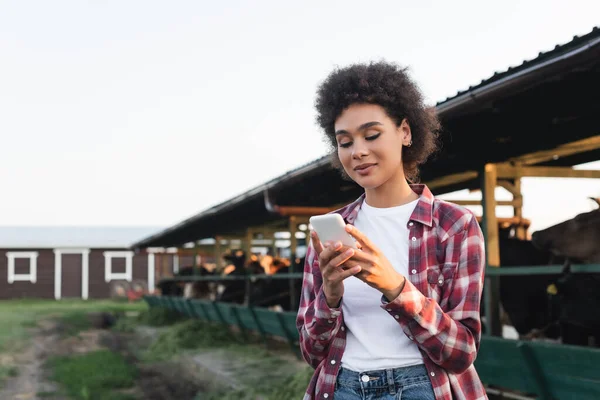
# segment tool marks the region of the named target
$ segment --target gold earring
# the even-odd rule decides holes
[[[410,147],[412,146],[412,139],[408,144],[408,145],[405,146]]]

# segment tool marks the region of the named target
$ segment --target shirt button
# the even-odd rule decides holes
[[[333,365],[337,362],[335,360],[331,360],[331,364]]]
[[[430,374],[432,377],[435,376],[435,372],[431,372]]]
[[[330,324],[334,322],[333,320],[328,320],[328,324],[329,322]]]
[[[415,270],[414,268],[411,272],[412,274],[416,274],[417,272],[416,268]]]
[[[345,331],[345,327],[343,325],[341,328],[342,331]]]
[[[416,237],[411,237],[413,238],[410,240],[415,241],[417,240]]]
[[[439,278],[438,282],[440,284],[438,285],[443,285],[444,281],[443,278]]]
[[[397,315],[393,316],[397,319],[399,319],[399,315]]]
[[[369,376],[365,375],[362,375],[361,380],[366,383],[367,381],[368,383],[370,379]]]
[[[408,222],[410,223],[407,225],[412,226],[415,224],[413,222]]]
[[[328,398],[329,396],[326,392],[323,396],[324,398]]]

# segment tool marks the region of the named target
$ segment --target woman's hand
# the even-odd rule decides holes
[[[396,271],[382,252],[361,232],[355,227],[348,224],[345,230],[358,241],[360,249],[353,251],[353,256],[346,263],[346,267],[353,267],[360,266],[361,270],[356,276],[372,287],[379,290],[390,302],[399,296],[405,285],[405,277]]]
[[[327,301],[329,307],[334,308],[338,307],[344,292],[343,280],[360,272],[362,267],[354,266],[350,268],[343,268],[342,265],[353,256],[354,251],[349,251],[344,249],[341,243],[326,243],[324,247],[315,231],[311,231],[311,237],[313,246],[319,258],[319,265],[323,280],[323,288]]]

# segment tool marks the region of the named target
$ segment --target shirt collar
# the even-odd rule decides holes
[[[434,196],[425,184],[410,184],[411,189],[417,194],[419,195],[419,199],[410,219],[416,222],[419,222],[430,227],[432,226],[433,218],[433,208]],[[341,210],[341,215],[349,224],[353,224],[363,203],[365,198],[364,192],[358,199]]]

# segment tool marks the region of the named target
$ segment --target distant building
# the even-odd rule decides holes
[[[42,298],[53,299],[70,298],[95,299],[108,298],[110,294],[110,284],[114,281],[143,282],[150,291],[154,290],[156,273],[155,255],[150,248],[137,254],[130,250],[130,244],[162,229],[158,227],[0,227],[0,299],[21,298]],[[170,263],[176,268],[178,259]]]

